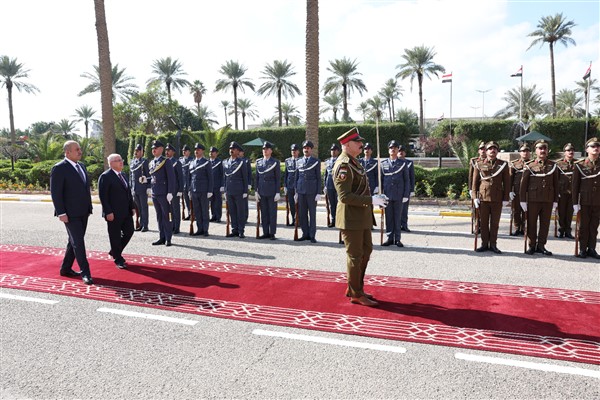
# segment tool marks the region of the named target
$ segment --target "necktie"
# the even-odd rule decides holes
[[[127,188],[127,184],[122,174],[120,173],[118,173],[119,179],[120,177],[121,182],[125,188]]]
[[[76,164],[76,169],[81,178],[84,183],[86,182],[86,178],[79,164]]]

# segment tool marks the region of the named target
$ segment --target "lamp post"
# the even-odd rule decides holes
[[[475,106],[471,106],[471,108],[475,110],[475,118],[477,116],[477,112],[476,111],[481,107]]]
[[[491,89],[488,89],[484,90],[476,90],[477,92],[482,93],[482,121],[483,119],[485,114],[484,113],[484,109],[485,93],[491,91]]]

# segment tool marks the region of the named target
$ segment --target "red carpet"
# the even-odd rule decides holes
[[[595,364],[600,364],[600,294],[595,292],[462,282],[438,281],[380,276],[368,276],[368,288],[380,302],[380,308],[369,308],[350,304],[343,295],[345,290],[345,274],[338,273],[155,257],[126,255],[130,268],[119,271],[106,253],[90,252],[89,257],[95,285],[87,286],[77,279],[59,277],[58,271],[64,249],[11,245],[1,245],[0,287],[46,292],[105,301],[168,309],[174,311],[278,325],[415,342],[511,353]]]

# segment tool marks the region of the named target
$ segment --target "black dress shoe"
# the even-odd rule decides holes
[[[141,232],[147,232],[148,230],[148,228],[143,228],[142,227]]]
[[[310,238],[310,242],[313,243],[317,243],[316,239],[314,238]]]
[[[197,231],[193,233],[192,232],[192,236],[201,236],[203,233],[201,231]]]
[[[187,221],[190,220],[190,216],[186,216],[188,217],[185,217],[182,219]]]
[[[127,265],[125,261],[119,261],[121,262],[117,262],[116,265],[118,269],[126,269],[127,267]]]
[[[396,246],[399,247],[404,247],[404,246],[401,241],[397,241],[399,242],[396,242]]]
[[[298,241],[302,241],[309,240],[309,237],[307,236],[301,236],[303,237],[299,237],[299,238],[295,240]]]
[[[488,250],[490,248],[486,245],[483,245],[481,246],[474,251],[478,252],[484,252]]]
[[[209,235],[208,231],[205,231],[201,234],[205,237],[208,237]]]
[[[388,239],[388,240],[382,243],[382,246],[389,246],[395,243],[393,241],[392,239]]]
[[[270,234],[264,234],[262,235],[261,235],[257,238],[260,239],[265,239],[270,238]]]
[[[329,228],[335,227],[335,223],[331,223],[327,225]]]
[[[576,257],[585,259],[586,257],[587,259],[587,251],[585,250],[580,250],[577,256]]]
[[[165,245],[168,247],[172,246],[172,245],[171,241],[166,241]]]
[[[514,231],[509,235],[512,236],[519,236],[519,231],[517,230],[515,231]]]
[[[133,229],[136,231],[140,231],[143,229],[140,227],[138,228]]]
[[[93,284],[93,280],[92,280],[91,276],[84,275],[83,277],[82,275],[82,280],[84,284],[88,285],[92,285]]]
[[[246,237],[245,234],[241,233],[239,234],[239,238],[244,239]]]
[[[591,257],[596,259],[600,259],[600,255],[594,249],[590,249],[587,251],[587,255]]]
[[[276,240],[276,238],[274,234],[270,234],[270,235],[269,239],[272,240]]]
[[[547,250],[544,246],[540,246],[538,245],[536,252],[540,253],[544,255],[551,256],[553,253]]]
[[[496,254],[500,254],[502,253],[501,250],[500,250],[494,245],[492,246],[490,246],[489,249]]]
[[[525,252],[525,254],[532,255],[536,252],[536,249],[535,248],[530,246]]]
[[[79,277],[81,276],[81,272],[78,272],[71,269],[67,270],[60,270],[60,276],[67,277]]]
[[[174,230],[173,229],[173,234],[179,234],[180,232],[180,230],[178,229]]]
[[[566,232],[564,235],[565,238],[574,239],[573,234],[572,236],[571,232]]]
[[[564,238],[565,237],[565,233],[561,232],[560,232],[558,236],[558,238]]]
[[[216,222],[216,220],[213,216],[213,218],[211,218],[210,217],[209,222]]]
[[[153,244],[151,245],[161,245],[165,244],[165,241],[163,240],[159,240],[151,243]]]
[[[400,229],[403,231],[410,233],[412,231],[407,227],[402,228],[404,229]]]

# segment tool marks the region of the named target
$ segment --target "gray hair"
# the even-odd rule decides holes
[[[77,144],[79,143],[73,140],[67,140],[63,145],[63,151],[66,153],[69,149],[70,151],[70,147],[75,144]]]
[[[107,159],[109,163],[113,161],[117,158],[121,158],[121,155],[117,153],[111,153],[107,158]]]

